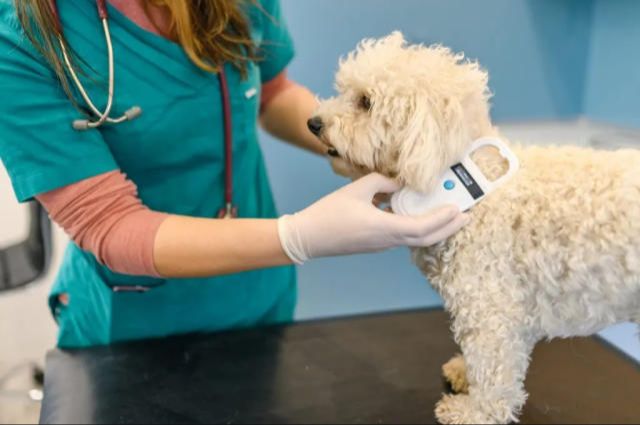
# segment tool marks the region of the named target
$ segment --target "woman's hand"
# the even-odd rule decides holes
[[[399,189],[398,184],[378,174],[370,174],[330,194],[297,214],[277,219],[219,219],[197,218],[172,215],[163,221],[155,236],[153,257],[158,274],[167,277],[194,277],[219,275],[289,264],[293,261],[301,263],[311,258],[356,253],[365,253],[403,245],[414,246],[427,246],[443,240],[454,233],[468,222],[468,216],[459,213],[455,207],[446,207],[419,217],[398,216],[380,209],[371,203],[377,193],[392,193]]]
[[[381,210],[371,203],[378,193],[392,193],[400,189],[397,183],[379,174],[374,173],[366,176],[325,197],[299,213],[281,217],[278,222],[278,231],[284,252],[295,262],[300,264],[312,258],[359,253],[375,252],[399,246],[409,246],[416,247],[432,245],[449,237],[469,222],[469,216],[461,214],[455,206],[444,207],[420,217],[401,216]]]
[[[340,157],[332,156],[328,156],[332,169],[336,174],[350,179],[354,181],[368,174],[362,170],[355,167]],[[371,202],[378,207],[380,207],[390,202],[391,194],[387,193],[377,193]],[[390,212],[390,207],[386,209]]]

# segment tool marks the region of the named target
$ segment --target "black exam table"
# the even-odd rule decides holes
[[[440,368],[457,350],[450,335],[447,316],[440,310],[387,314],[299,324],[284,327],[230,332],[216,335],[179,337],[71,352],[53,351],[47,357],[44,401],[41,423],[435,423],[432,409],[444,390]],[[522,423],[640,423],[640,366],[597,338],[586,338],[539,344],[526,383],[530,396],[522,417]]]

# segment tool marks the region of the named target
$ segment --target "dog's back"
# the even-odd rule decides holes
[[[471,279],[478,291],[503,291],[520,300],[538,321],[539,329],[549,337],[589,334],[615,322],[639,319],[640,307],[640,150],[600,151],[575,147],[523,147],[515,150],[521,161],[521,169],[515,178],[479,204],[471,212],[474,222],[451,240],[437,247],[417,250],[416,261],[442,292],[448,283]]]

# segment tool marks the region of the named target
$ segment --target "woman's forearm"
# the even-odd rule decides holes
[[[289,264],[323,256],[370,252],[405,244],[412,246],[426,246],[445,238],[464,224],[464,217],[450,214],[434,213],[421,218],[397,216],[380,210],[371,203],[376,193],[389,193],[399,189],[398,183],[373,173],[332,193],[296,214],[278,219],[211,219],[172,215],[150,210],[138,199],[136,186],[117,170],[98,175],[40,195],[38,199],[48,211],[52,219],[61,226],[79,247],[93,254],[100,263],[117,273],[173,278],[214,276]]]
[[[99,263],[118,273],[162,277],[205,277],[286,264],[291,262],[283,251],[278,234],[277,220],[245,219],[209,219],[170,215],[150,210],[138,199],[136,186],[120,171],[111,171],[38,196],[38,199],[47,210],[54,221],[60,225],[74,242],[84,250],[94,254]]]
[[[326,147],[307,129],[307,122],[317,107],[316,97],[306,88],[297,84],[293,83],[279,93],[269,102],[261,113],[260,120],[262,127],[273,136],[277,138],[312,152],[322,155],[326,154]]]
[[[154,260],[156,269],[161,276],[176,278],[187,277],[202,277],[229,274],[256,269],[291,264],[291,260],[283,251],[278,235],[277,220],[273,219],[214,219],[196,218],[173,215],[164,220],[157,232],[154,245]]]

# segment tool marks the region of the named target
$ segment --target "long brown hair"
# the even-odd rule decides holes
[[[205,71],[218,72],[220,65],[226,62],[233,64],[245,76],[248,61],[256,59],[256,48],[251,38],[249,23],[241,4],[253,0],[143,0],[148,13],[150,4],[166,8],[170,18],[167,36],[177,41],[194,64]],[[73,98],[67,74],[58,43],[59,36],[71,54],[73,66],[79,68],[80,61],[73,53],[58,27],[56,15],[53,10],[51,0],[14,0],[19,20],[28,38],[51,66],[69,97]]]

